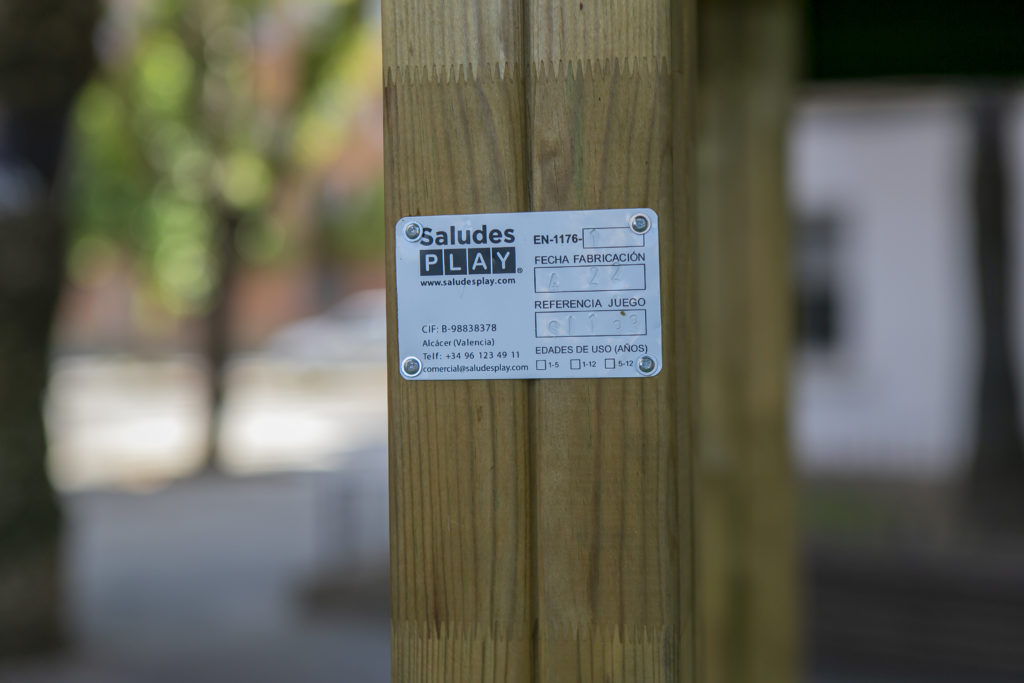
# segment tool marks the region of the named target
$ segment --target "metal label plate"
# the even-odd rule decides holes
[[[639,378],[657,375],[662,369],[662,340],[658,216],[650,209],[604,210],[408,217],[395,224],[399,363],[402,376],[409,380],[469,380],[579,378]]]

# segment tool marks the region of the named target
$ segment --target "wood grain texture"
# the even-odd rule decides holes
[[[411,67],[440,69],[461,66],[477,69],[486,66],[522,65],[523,61],[523,0],[384,0],[382,4],[384,70],[406,69]]]
[[[404,682],[518,682],[530,680],[532,669],[532,578],[528,398],[526,382],[405,382],[397,373],[396,302],[392,287],[388,299],[389,420],[391,499],[393,680]],[[523,142],[525,133],[519,4],[502,2],[393,0],[384,3],[385,67],[385,154],[389,282],[394,282],[394,223],[404,215],[518,211],[527,209]]]
[[[791,0],[699,0],[700,19],[697,260],[698,415],[695,475],[698,518],[700,680],[707,683],[785,683],[799,679],[795,607],[796,559],[792,472],[787,458],[786,417],[791,320],[790,309],[784,139],[796,73],[797,7]]]
[[[524,0],[528,27],[528,60],[532,63],[540,63],[553,66],[566,61],[602,63],[609,60],[616,60],[631,68],[634,60],[663,62],[668,60],[673,36],[672,0],[593,0],[554,2],[545,2],[541,0]]]
[[[689,87],[685,64],[672,69],[670,35],[685,36],[683,4],[657,0],[548,3],[531,0],[527,3],[529,79],[528,88],[531,210],[650,207],[659,213],[662,263],[662,305],[666,367],[657,378],[641,380],[557,380],[533,384],[531,420],[536,498],[537,664],[535,682],[689,681],[692,664],[692,565],[687,420],[680,412],[689,389],[683,365],[685,339],[679,334],[681,309],[685,309],[687,224],[677,193],[684,181],[687,121],[674,110],[674,90]]]

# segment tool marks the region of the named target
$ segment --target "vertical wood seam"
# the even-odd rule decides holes
[[[527,387],[528,444],[529,482],[530,554],[531,566],[529,586],[530,590],[531,679],[535,683],[540,680],[540,660],[538,651],[540,587],[539,579],[540,567],[538,512],[539,512],[537,455],[538,451],[536,421],[538,380],[530,379]],[[530,71],[528,67],[532,44],[531,36],[532,16],[530,0],[520,0],[521,32],[520,54],[522,59],[523,79],[521,83],[524,129],[524,135],[522,141],[525,177],[523,181],[526,192],[526,211],[532,211],[534,206],[534,195],[532,179],[534,125],[530,114],[532,99],[529,86]]]

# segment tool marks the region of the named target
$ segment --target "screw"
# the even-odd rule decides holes
[[[631,218],[630,224],[630,228],[634,233],[641,234],[645,234],[650,228],[650,221],[644,214],[637,214]]]
[[[656,361],[649,356],[642,356],[638,362],[638,369],[642,374],[649,375],[653,373],[657,366]]]
[[[410,356],[403,360],[402,365],[402,372],[408,377],[415,377],[420,374],[422,367],[420,360],[415,357]]]
[[[422,226],[416,222],[411,222],[406,224],[404,231],[406,239],[412,242],[417,242],[422,234]]]

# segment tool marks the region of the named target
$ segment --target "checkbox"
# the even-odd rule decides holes
[[[614,370],[616,366],[615,359],[613,358],[606,358],[604,362],[605,369]]]
[[[570,368],[574,370],[578,370],[581,369],[581,360],[579,359],[571,359],[570,364]]]
[[[536,369],[539,370],[546,370],[547,368],[547,361],[545,360],[537,360],[536,363]]]

